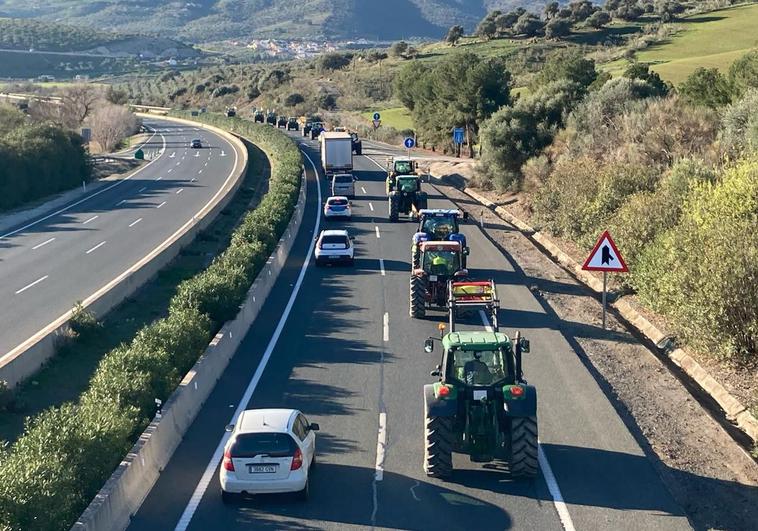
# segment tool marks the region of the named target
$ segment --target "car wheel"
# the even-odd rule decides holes
[[[307,501],[309,497],[309,476],[306,480],[306,481],[305,485],[303,489],[297,493],[297,496],[300,501]]]
[[[222,502],[225,504],[229,504],[234,502],[237,498],[235,494],[222,490],[221,489],[221,494]]]

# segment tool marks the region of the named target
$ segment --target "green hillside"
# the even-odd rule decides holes
[[[19,50],[27,50],[31,48],[42,51],[64,52],[89,50],[94,48],[123,40],[126,36],[110,32],[97,31],[90,28],[23,19],[0,18],[0,48]]]
[[[752,48],[758,47],[758,3],[688,17],[679,23],[680,31],[671,39],[636,53],[637,61],[654,64],[653,69],[665,79],[676,84],[681,82],[698,67],[717,68],[723,71],[727,69],[733,61]]]

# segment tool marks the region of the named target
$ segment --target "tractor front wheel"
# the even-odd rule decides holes
[[[395,192],[390,192],[388,199],[389,219],[392,223],[398,221],[399,217],[399,195]]]
[[[538,428],[536,415],[529,417],[517,417],[511,419],[511,433],[510,456],[509,463],[512,477],[527,478],[535,477],[538,472]]]
[[[426,281],[423,277],[413,275],[410,279],[410,316],[414,318],[423,318],[425,315]]]

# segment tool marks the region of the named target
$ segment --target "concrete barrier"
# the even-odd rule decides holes
[[[205,351],[164,405],[161,414],[156,416],[122,462],[71,529],[75,531],[113,531],[125,529],[156,481],[221,376],[248,330],[258,315],[273,287],[288,257],[303,219],[306,195],[306,180],[303,176],[298,203],[286,230],[247,294],[246,300],[234,320],[227,322],[211,342]]]
[[[226,207],[244,179],[248,164],[247,150],[240,139],[223,130],[195,122],[176,118],[166,118],[172,121],[196,127],[203,127],[227,138],[234,146],[238,163],[222,187],[206,206],[160,245],[121,274],[82,302],[83,307],[98,317],[102,316],[144,285],[167,264],[207,226]],[[0,380],[5,380],[11,388],[32,375],[54,355],[61,341],[70,337],[69,322],[72,312],[68,311],[4,356],[0,362]]]

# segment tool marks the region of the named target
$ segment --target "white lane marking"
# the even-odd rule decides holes
[[[157,205],[156,209],[157,207],[158,209],[165,205],[167,202],[168,201],[163,201],[161,204]]]
[[[367,192],[365,188],[363,187],[361,187],[361,189],[363,193],[363,194],[367,194]]]
[[[552,498],[564,531],[575,531],[574,525],[556,479],[554,475],[541,445],[538,440],[538,460],[540,468]],[[490,323],[488,317],[484,311],[480,309],[479,313],[482,323],[488,332],[492,332],[493,328]]]
[[[85,225],[98,218],[100,216],[96,215],[95,215],[83,222],[84,226]]]
[[[46,275],[42,277],[22,288],[16,291],[15,294],[19,294],[47,279],[49,275]]]
[[[389,339],[389,316],[388,312],[385,312],[383,318],[383,341],[388,343]]]
[[[175,152],[172,152],[169,156],[169,158],[175,158]]]
[[[208,166],[208,162],[206,161],[204,165],[206,168]]]
[[[196,157],[196,158],[200,156],[199,152],[196,152],[194,156]]]
[[[162,180],[162,176],[160,176],[155,179],[157,181],[158,181]]]
[[[137,192],[139,193],[144,192],[142,191],[146,190],[147,187],[145,187],[147,186],[143,187]]]
[[[195,179],[197,178],[193,177],[190,182],[194,182],[197,180]]]
[[[130,224],[129,225],[130,228],[134,226],[140,222],[141,222],[143,218],[138,218],[138,219],[134,221]]]
[[[178,162],[177,161],[176,166],[180,165],[180,162]]]
[[[371,211],[374,211],[374,208],[372,203],[370,201],[369,203],[369,207]]]
[[[198,172],[198,174],[201,174],[203,171],[203,169],[200,169]]]
[[[415,501],[420,502],[421,500],[417,495],[415,492],[415,489],[420,486],[420,482],[415,480],[415,484],[409,489]]]
[[[37,246],[32,247],[32,250],[36,250],[50,243],[56,239],[57,238],[53,237],[41,243],[36,245]]]
[[[379,227],[377,226],[375,226],[375,230],[376,236],[378,238],[382,237],[380,235]]]
[[[380,269],[381,276],[386,276],[385,268],[383,259],[379,259]]]
[[[1,239],[11,236],[69,210],[85,202],[86,201],[118,186],[129,180],[145,169],[157,160],[159,160],[156,158],[140,168],[132,174],[118,181],[112,185],[107,187],[77,201],[63,208],[49,214],[39,219],[10,232],[0,235],[0,239]],[[95,216],[84,222],[85,225],[99,216]],[[163,140],[163,144],[165,147],[165,138],[163,134],[160,135]],[[157,134],[157,132],[152,135],[148,141]]]
[[[173,170],[173,168],[171,168],[167,170],[167,173],[171,173]]]
[[[102,241],[102,242],[98,244],[92,248],[85,252],[87,253],[84,254],[89,254],[93,252],[104,245],[105,245],[106,241]]]
[[[225,152],[222,149],[220,155],[222,157],[226,156]]]
[[[181,188],[174,193],[178,194],[181,194],[184,190],[185,189]]]
[[[565,531],[576,531],[566,504],[564,500],[556,479],[553,473],[549,463],[543,451],[542,445],[538,444],[538,461],[550,493],[559,516],[559,518]]]
[[[379,415],[378,437],[377,444],[376,460],[375,469],[375,481],[382,481],[383,479],[384,465],[386,449],[386,413],[382,411]]]
[[[242,411],[246,408],[266,367],[279,338],[299,292],[313,253],[316,239],[312,239],[307,253],[291,295],[258,366],[243,395],[233,415],[230,423],[234,424]],[[186,531],[195,512],[214,475],[222,456],[224,447],[230,436],[229,432],[225,432],[194,491],[176,526],[174,531]],[[318,171],[312,159],[304,153],[313,168],[317,180],[318,204],[322,204],[322,197],[320,183],[318,183]],[[321,217],[321,208],[316,208],[316,217],[314,233],[318,233]]]
[[[119,206],[127,202],[127,199],[125,199],[121,200],[119,203],[118,202],[116,206]]]

